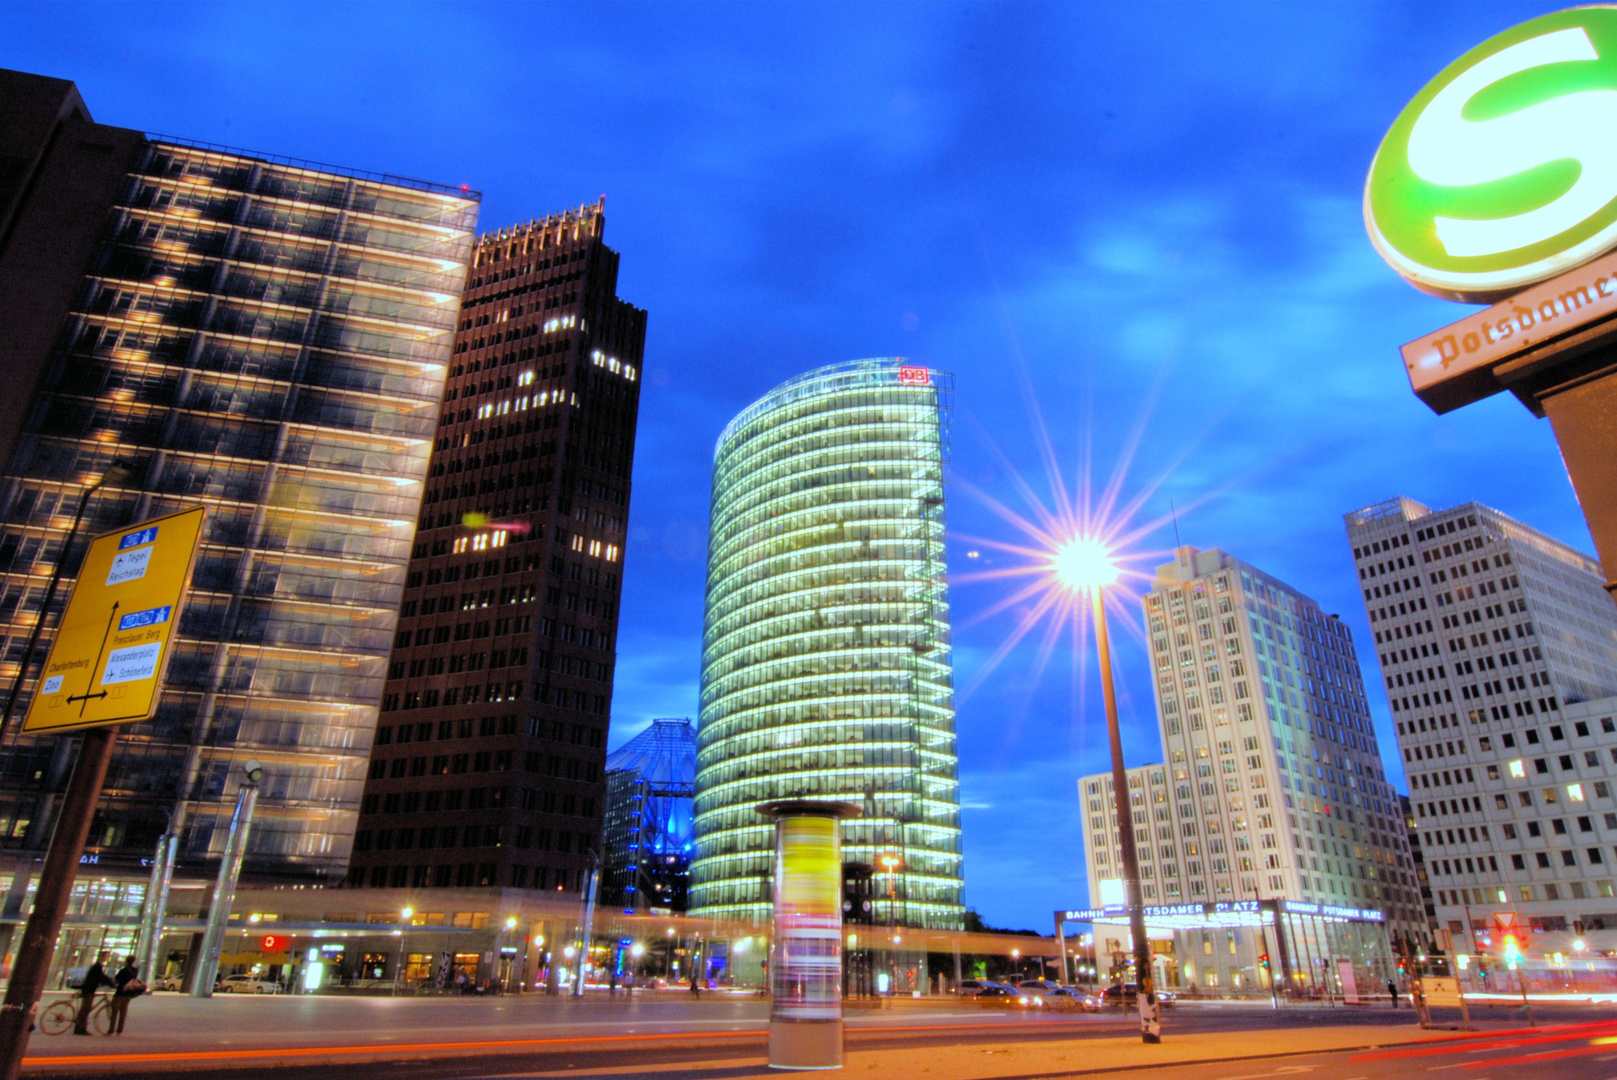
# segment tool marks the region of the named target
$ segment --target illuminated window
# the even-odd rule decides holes
[[[468,537],[459,537],[454,540],[452,552],[456,554],[464,553],[467,549],[470,541]]]
[[[1525,778],[1525,765],[1523,759],[1517,759],[1509,762],[1509,772],[1511,777],[1516,778]]]

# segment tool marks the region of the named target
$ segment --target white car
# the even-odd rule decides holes
[[[217,990],[222,993],[240,993],[273,994],[279,992],[279,985],[274,981],[247,974],[239,974],[226,977],[220,981]]]

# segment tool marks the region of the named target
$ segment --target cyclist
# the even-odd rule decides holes
[[[96,961],[87,971],[79,989],[81,1003],[75,1020],[74,1035],[89,1035],[88,1024],[91,1011],[94,1006],[97,992],[102,986],[116,986],[114,980],[107,976],[103,966],[110,954],[108,950],[102,950],[97,955]]]

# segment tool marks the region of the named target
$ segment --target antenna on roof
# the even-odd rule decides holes
[[[1176,507],[1172,498],[1170,498],[1170,507],[1173,523],[1175,538],[1175,549],[1181,546],[1179,530],[1177,519]]]

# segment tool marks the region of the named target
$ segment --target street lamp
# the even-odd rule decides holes
[[[896,880],[897,872],[902,866],[902,860],[895,854],[886,853],[877,858],[889,875],[889,957],[890,977],[889,988],[896,997],[897,989],[898,960],[896,947],[900,940],[896,927]]]
[[[1133,941],[1138,987],[1137,999],[1143,1043],[1152,1044],[1161,1042],[1160,1007],[1154,988],[1150,946],[1146,934],[1137,853],[1122,748],[1104,602],[1104,589],[1117,581],[1120,571],[1108,546],[1099,537],[1076,535],[1052,555],[1052,567],[1059,583],[1073,593],[1086,593],[1090,596],[1111,756],[1114,794],[1130,928]]]
[[[114,459],[103,475],[81,493],[70,528],[56,559],[45,593],[24,651],[18,671],[10,688],[0,721],[0,737],[4,734],[35,652],[51,605],[91,496],[105,484],[122,485],[135,475],[135,465],[121,459]]]

